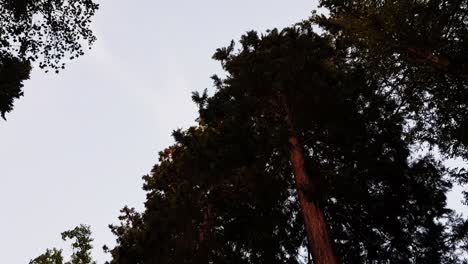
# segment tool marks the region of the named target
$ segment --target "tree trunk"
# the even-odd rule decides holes
[[[334,253],[328,230],[328,226],[324,215],[316,201],[307,198],[306,191],[314,187],[310,177],[306,173],[304,165],[304,155],[302,146],[296,136],[292,136],[289,138],[290,148],[290,159],[293,169],[298,196],[303,215],[305,228],[307,236],[309,249],[312,254],[314,263],[317,264],[337,264],[338,262],[337,258]]]
[[[198,251],[196,255],[196,262],[201,264],[205,263],[209,263],[209,255],[210,249],[208,244],[210,239],[211,229],[213,226],[212,208],[211,204],[209,204],[203,208],[203,220],[199,227],[199,231],[198,244],[199,244]]]

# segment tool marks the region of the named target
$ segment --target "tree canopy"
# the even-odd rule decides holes
[[[159,161],[143,179],[147,196],[143,213],[127,207],[122,209],[119,224],[109,226],[117,238],[116,246],[107,250],[112,256],[111,264],[141,263],[308,263],[320,264],[351,263],[465,263],[468,246],[468,223],[447,206],[447,194],[454,184],[468,184],[468,173],[460,168],[446,168],[443,162],[450,157],[468,158],[468,56],[468,9],[466,0],[444,1],[429,0],[397,1],[364,0],[360,1],[321,0],[321,5],[330,11],[329,15],[314,15],[308,20],[283,29],[273,29],[261,34],[250,30],[238,41],[217,50],[212,57],[223,65],[224,77],[213,76],[215,91],[211,94],[194,92],[192,98],[199,110],[197,125],[173,132],[174,144],[159,153]],[[83,228],[64,233],[63,238],[77,238],[71,264],[91,263],[89,229]],[[8,82],[9,86],[19,85],[29,72],[30,51],[47,47],[23,45],[17,50],[7,47],[12,56],[11,64],[26,68]],[[52,249],[39,257],[31,264],[62,263],[61,250]],[[25,0],[23,6],[6,5],[13,19],[19,19],[33,3]],[[44,51],[42,66],[56,68],[64,53],[55,57]],[[92,44],[91,31],[79,31]],[[98,6],[83,0],[83,5],[93,11]],[[64,48],[81,55],[81,46]],[[322,32],[313,31],[316,24],[322,28]],[[87,23],[94,11],[85,14]],[[10,88],[12,95],[22,90]]]
[[[111,228],[118,238],[118,246],[111,250],[113,257],[112,263],[244,263],[296,263],[297,250],[303,241],[300,218],[290,218],[290,212],[297,210],[297,205],[289,200],[292,189],[292,178],[278,177],[286,167],[276,171],[264,169],[267,156],[257,150],[255,146],[261,138],[246,137],[249,131],[227,131],[204,127],[194,127],[184,131],[175,131],[174,136],[177,143],[160,153],[160,163],[153,168],[151,175],[145,176],[145,184],[144,188],[147,192],[146,210],[140,215],[127,208],[123,210],[122,224]]]
[[[379,92],[398,99],[400,106],[399,111],[407,112],[405,117],[413,121],[415,130],[421,140],[437,146],[447,155],[468,157],[468,87],[468,4],[467,0],[445,1],[434,0],[398,1],[379,1],[375,0],[347,1],[321,0],[321,5],[331,10],[329,16],[316,16],[312,19],[325,29],[330,37],[334,38],[336,43],[346,49],[346,57],[354,63],[358,62],[365,68],[369,78],[379,82]]]
[[[96,39],[90,27],[91,20],[99,6],[91,0],[63,0],[59,1],[45,0],[0,0],[0,113],[4,119],[6,114],[12,110],[14,101],[23,95],[23,81],[28,79],[32,63],[37,62],[39,67],[47,71],[51,69],[58,73],[60,69],[64,69],[66,60],[72,60],[84,54],[85,50],[93,44]]]
[[[312,21],[317,22],[338,45],[347,49],[345,55],[350,62],[362,65],[369,79],[380,83],[377,92],[396,99],[400,106],[397,110],[403,113],[407,123],[407,128],[421,146],[425,142],[431,147],[436,147],[445,158],[459,157],[465,162],[468,160],[468,70],[467,66],[468,56],[468,4],[467,0],[445,1],[426,0],[406,1],[344,1],[322,0],[320,4],[330,10],[330,16],[313,16]],[[466,170],[459,168],[453,170],[451,174],[455,182],[467,185],[468,179]],[[458,230],[464,230],[468,238],[466,223]],[[464,191],[466,198],[465,203],[468,203],[468,195]]]
[[[443,224],[457,218],[446,204],[446,195],[452,184],[445,176],[448,170],[431,155],[413,158],[410,148],[414,138],[405,130],[405,114],[400,111],[397,99],[377,93],[379,83],[369,79],[360,63],[352,64],[342,55],[346,52],[334,45],[333,39],[315,34],[309,22],[281,30],[272,30],[261,36],[251,31],[241,37],[241,47],[236,53],[234,43],[217,51],[214,58],[220,61],[227,73],[226,78],[213,77],[217,90],[213,96],[195,93],[193,99],[200,106],[199,127],[173,133],[177,144],[160,153],[160,162],[144,180],[147,193],[146,210],[141,214],[125,208],[121,226],[111,227],[118,238],[118,246],[111,250],[114,263],[153,263],[195,263],[246,263],[297,263],[299,252],[312,242],[305,234],[308,223],[303,220],[304,210],[298,203],[298,193],[303,192],[306,201],[317,204],[324,216],[334,250],[341,263],[458,263],[457,246],[450,233],[451,226]],[[302,146],[306,171],[313,181],[313,185],[299,186],[294,178],[294,164],[290,157],[291,147],[288,140],[293,131]],[[317,255],[312,252],[314,263],[322,263]]]
[[[63,241],[71,240],[73,241],[71,245],[73,252],[71,256],[69,261],[63,262],[62,250],[57,249],[55,248],[51,249],[47,249],[45,253],[37,257],[29,262],[29,264],[96,264],[92,259],[91,255],[92,245],[91,231],[89,226],[84,225],[80,225],[71,230],[65,231],[61,234]]]

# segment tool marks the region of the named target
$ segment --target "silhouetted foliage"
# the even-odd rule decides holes
[[[52,69],[57,73],[65,67],[65,60],[74,59],[84,54],[84,50],[95,42],[96,38],[90,28],[91,19],[99,6],[91,0],[67,0],[63,1],[43,0],[0,0],[0,90],[0,113],[4,119],[6,113],[12,110],[14,100],[22,96],[23,81],[29,78],[30,66],[32,62],[38,62],[39,67],[46,70]]]
[[[237,123],[253,120],[253,126],[260,127],[265,124],[263,134],[275,143],[273,128],[277,127],[284,132],[278,134],[277,147],[284,148],[288,127],[284,112],[275,100],[280,93],[287,98],[300,139],[307,153],[314,152],[308,157],[310,174],[320,175],[315,187],[320,191],[317,195],[328,217],[342,261],[348,263],[371,263],[375,261],[397,263],[433,263],[437,256],[438,263],[454,263],[449,254],[451,245],[445,243],[444,226],[437,222],[451,212],[445,208],[445,193],[450,189],[450,183],[443,179],[445,169],[429,156],[409,163],[411,137],[404,132],[405,123],[404,115],[398,112],[399,102],[374,92],[379,88],[363,71],[359,64],[349,63],[339,49],[333,50],[331,45],[311,32],[306,23],[304,28],[286,29],[280,32],[273,31],[260,39],[249,34],[241,39],[242,49],[236,54],[225,54],[222,49],[214,56],[222,61],[224,69],[229,73],[216,95],[207,100],[207,107],[201,111],[201,118],[209,124],[222,122],[240,115]],[[429,235],[434,244],[426,244]],[[427,197],[430,193],[433,199],[429,202]]]
[[[146,210],[140,214],[127,208],[123,210],[122,224],[111,228],[118,238],[118,245],[111,251],[114,263],[258,263],[296,263],[301,246],[308,247],[297,195],[299,191],[304,192],[308,201],[318,204],[326,218],[335,250],[342,263],[458,263],[457,246],[451,243],[450,225],[444,223],[456,217],[446,206],[446,194],[452,185],[445,177],[447,170],[433,156],[411,157],[410,147],[415,141],[411,133],[407,133],[404,113],[399,110],[398,99],[378,93],[379,83],[369,78],[361,64],[348,62],[341,47],[334,46],[332,38],[319,36],[313,32],[311,24],[305,23],[281,31],[273,30],[261,36],[251,31],[241,38],[241,49],[235,52],[234,43],[217,51],[214,58],[220,61],[227,73],[227,78],[213,77],[217,89],[214,95],[193,93],[193,98],[200,109],[199,126],[174,133],[176,144],[160,153],[160,161],[149,176],[144,177],[147,194]],[[291,124],[304,150],[305,168],[315,184],[308,186],[295,186],[288,139],[291,135]]]
[[[293,190],[291,178],[279,176],[283,173],[290,173],[287,167],[271,170],[265,168],[267,156],[256,147],[264,140],[260,137],[251,137],[250,131],[243,131],[241,127],[236,131],[202,127],[194,128],[183,131],[173,133],[177,143],[160,153],[160,163],[153,168],[151,175],[144,177],[147,194],[146,209],[141,215],[127,208],[123,209],[122,224],[111,228],[118,238],[118,246],[111,250],[113,258],[112,263],[282,263],[297,263],[296,256],[303,240],[300,218],[291,218],[291,214],[297,211],[297,205],[289,199]]]
[[[0,114],[5,120],[5,114],[11,111],[13,107],[14,100],[19,98],[24,95],[22,89],[23,87],[23,80],[29,79],[29,75],[31,68],[29,62],[18,60],[20,59],[13,57],[5,56],[0,58]]]
[[[420,142],[427,142],[431,148],[435,146],[448,157],[462,157],[465,162],[468,158],[468,0],[453,0],[380,1],[374,0],[347,1],[321,0],[321,4],[330,10],[330,16],[314,16],[312,20],[319,23],[336,44],[346,50],[345,55],[352,64],[358,63],[364,68],[369,80],[374,80],[379,86],[378,93],[394,98],[399,104],[398,111],[403,113],[407,121],[407,129]],[[462,184],[467,184],[466,173],[452,173],[455,180]]]
[[[335,40],[336,44],[346,50],[345,55],[351,63],[359,63],[366,71],[368,78],[379,83],[378,92],[397,99],[400,106],[398,110],[406,113],[406,117],[414,122],[414,130],[420,139],[436,145],[445,153],[451,155],[460,155],[468,159],[468,64],[468,4],[467,0],[443,1],[438,0],[396,1],[345,1],[321,0],[322,5],[330,10],[330,17],[314,16],[313,20],[327,30],[329,36]]]
[[[93,240],[91,237],[91,231],[89,226],[81,225],[71,230],[66,231],[61,234],[63,241],[71,240],[73,241],[71,245],[73,252],[69,260],[71,261],[63,262],[62,250],[55,249],[47,249],[45,253],[30,261],[29,264],[96,264],[92,259],[91,254],[92,246],[91,244]]]
[[[55,249],[49,250],[51,249],[47,249],[45,253],[30,261],[29,264],[63,264],[63,261],[62,250]]]

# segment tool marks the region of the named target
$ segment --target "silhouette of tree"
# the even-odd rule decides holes
[[[73,252],[71,256],[70,261],[63,262],[62,250],[55,249],[47,249],[45,253],[30,261],[29,264],[96,264],[92,259],[91,254],[92,246],[91,244],[93,240],[91,237],[91,231],[89,226],[81,225],[71,230],[66,231],[61,234],[63,241],[72,240],[73,242],[71,245]]]
[[[447,157],[461,157],[466,161],[468,157],[468,0],[444,1],[435,0],[423,1],[346,1],[322,0],[320,4],[330,10],[330,16],[314,16],[312,20],[322,26],[328,36],[334,39],[336,45],[346,48],[345,55],[351,63],[358,63],[364,68],[369,80],[373,80],[380,84],[376,92],[395,99],[399,105],[398,111],[403,113],[407,121],[407,128],[417,141],[428,143],[430,147],[436,146]],[[466,170],[452,170],[452,177],[461,184],[468,184]],[[460,226],[459,231],[467,229]]]
[[[412,136],[406,133],[404,114],[398,111],[398,102],[375,92],[379,84],[370,80],[361,65],[348,63],[341,49],[333,45],[332,39],[314,34],[311,23],[303,23],[281,31],[273,30],[261,36],[252,31],[241,37],[241,49],[234,53],[234,44],[218,50],[213,57],[221,62],[228,75],[223,79],[213,76],[217,90],[213,96],[195,93],[193,98],[200,108],[199,127],[173,133],[177,144],[160,153],[160,162],[145,179],[147,195],[146,210],[140,214],[127,208],[123,210],[121,225],[111,227],[119,243],[111,251],[115,263],[296,263],[301,246],[308,247],[315,263],[341,262],[346,263],[457,263],[456,246],[451,243],[450,226],[443,224],[454,217],[453,212],[446,208],[446,194],[452,184],[444,177],[448,171],[430,155],[411,159]],[[317,233],[326,236],[317,239]]]
[[[160,162],[153,169],[151,175],[144,177],[145,183],[144,188],[147,192],[146,210],[141,215],[130,209],[124,207],[120,225],[111,227],[117,238],[118,245],[110,251],[113,257],[112,263],[284,263],[298,263],[296,259],[298,249],[303,241],[300,218],[291,218],[290,215],[297,211],[297,206],[290,198],[290,194],[293,190],[292,179],[278,176],[284,171],[289,174],[289,169],[276,167],[276,171],[265,169],[266,157],[256,146],[265,139],[246,136],[247,131],[240,127],[237,131],[194,126],[186,131],[174,131],[175,144],[160,153]]]
[[[74,59],[84,54],[84,50],[92,45],[96,39],[90,28],[91,19],[99,7],[91,0],[68,0],[62,1],[40,0],[0,0],[0,113],[4,119],[6,114],[12,110],[14,100],[22,96],[23,81],[29,78],[32,62],[38,62],[39,67],[46,70],[51,69],[57,72],[65,67],[65,60]]]
[[[378,215],[386,210],[385,217],[394,216],[393,225],[382,220],[376,228],[394,234],[381,237],[380,244],[364,250],[357,248],[355,252],[367,252],[370,262],[375,258],[398,263],[412,262],[419,253],[416,246],[413,251],[406,249],[420,236],[428,235],[423,232],[418,235],[417,226],[428,224],[401,220],[416,215],[416,207],[425,206],[424,196],[415,197],[411,189],[404,190],[403,186],[425,185],[419,174],[433,177],[433,186],[425,186],[434,193],[439,193],[431,203],[433,212],[428,221],[437,221],[447,212],[445,208],[445,193],[451,185],[442,178],[444,169],[429,157],[408,164],[410,152],[408,148],[411,139],[404,131],[404,116],[397,113],[398,101],[373,93],[379,86],[365,74],[359,64],[352,64],[343,56],[340,48],[335,49],[327,38],[321,38],[313,33],[310,25],[306,23],[295,28],[271,32],[261,38],[250,32],[241,39],[242,48],[238,53],[232,54],[233,46],[218,51],[214,58],[221,60],[228,76],[224,81],[217,80],[219,92],[207,101],[207,107],[200,115],[207,120],[215,114],[214,122],[222,122],[241,111],[241,107],[233,110],[231,105],[243,100],[242,111],[249,111],[243,118],[244,122],[250,119],[257,120],[256,127],[265,122],[266,135],[272,139],[271,127],[281,128],[276,143],[284,148],[286,141],[290,143],[289,150],[293,155],[296,141],[304,153],[315,153],[312,157],[305,156],[304,174],[309,174],[311,185],[304,188],[297,179],[297,170],[294,157],[290,157],[299,193],[303,187],[306,202],[317,204],[325,216],[335,205],[331,202],[338,199],[327,193],[327,189],[344,188],[339,205],[355,200],[354,192],[348,193],[352,182],[362,180],[366,191],[343,215],[352,215],[350,226],[358,226],[367,221],[360,219],[360,223],[354,222],[360,214],[359,210],[352,213],[353,209],[361,209],[368,201],[372,201],[368,210],[373,218],[367,227],[376,226]],[[315,229],[308,237],[315,263],[333,263],[314,248],[322,244],[310,236],[327,233]],[[335,232],[341,229],[346,232],[348,228],[343,228],[346,219],[334,222],[332,218],[338,214],[329,212],[330,223],[339,223],[330,231]],[[427,231],[439,228],[439,247],[446,247],[443,242],[443,227],[434,223],[433,227],[423,227]],[[388,209],[383,209],[380,213],[372,208],[378,201],[374,198],[380,196]],[[343,249],[342,256],[350,252],[351,245],[339,246],[341,240],[335,240],[337,247]],[[398,229],[403,229],[405,224],[413,234],[396,234]],[[395,237],[394,245],[384,248],[390,237]],[[422,204],[410,205],[407,199],[419,200]],[[306,218],[305,225],[315,225],[323,228],[323,223],[308,223]],[[400,207],[413,208],[414,212],[400,211]],[[355,229],[354,235],[358,235],[368,228]],[[429,262],[435,260],[421,254],[418,264],[424,257]],[[369,234],[374,242],[378,236]],[[444,261],[445,256],[439,255],[440,262]],[[290,140],[295,133],[298,140]],[[331,177],[335,177],[334,182],[327,182]],[[355,258],[351,263],[362,263]],[[366,242],[353,243],[360,246]],[[390,211],[391,204],[397,207]],[[310,162],[307,169],[307,158]],[[301,204],[303,215],[305,210]],[[379,190],[385,193],[381,196]]]
[[[52,250],[48,249],[47,249],[45,253],[30,261],[29,264],[63,264],[63,259],[62,252],[61,250],[53,249]]]
[[[31,71],[30,63],[26,61],[22,61],[17,58],[9,56],[5,56],[0,58],[0,114],[4,120],[5,118],[5,114],[11,111],[13,107],[14,100],[19,98],[24,95],[22,89],[23,87],[23,80],[29,79],[30,69]]]
[[[380,83],[378,92],[397,99],[400,105],[398,110],[406,113],[406,118],[413,121],[413,128],[419,139],[438,146],[444,154],[468,158],[468,64],[468,0],[444,1],[346,1],[322,0],[321,4],[330,10],[330,16],[314,16],[312,20],[322,26],[335,41],[336,45],[346,48],[345,55],[351,63],[359,63],[365,69],[369,79]]]

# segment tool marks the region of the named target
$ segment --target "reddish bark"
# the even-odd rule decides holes
[[[208,263],[209,261],[209,253],[210,249],[208,244],[209,242],[210,237],[211,229],[213,225],[212,208],[210,204],[203,208],[203,220],[199,227],[199,233],[198,242],[199,244],[198,251],[196,254],[197,263]]]
[[[307,175],[304,165],[304,155],[302,147],[297,137],[291,135],[289,142],[291,147],[290,154],[290,159],[293,169],[300,204],[304,220],[305,229],[309,243],[309,249],[313,257],[314,263],[319,264],[334,264],[338,263],[337,257],[335,256],[329,235],[328,228],[324,214],[316,201],[306,198],[305,190],[310,188],[313,184],[309,175]]]

